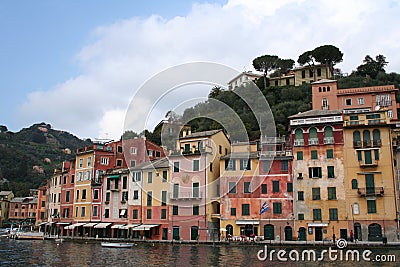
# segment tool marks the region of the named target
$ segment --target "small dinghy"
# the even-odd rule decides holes
[[[130,248],[135,244],[131,243],[118,243],[106,242],[102,242],[101,245],[102,247],[119,248]]]

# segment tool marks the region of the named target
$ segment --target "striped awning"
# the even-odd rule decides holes
[[[158,225],[160,224],[144,224],[140,225],[131,229],[134,231],[149,230],[154,227],[160,226]]]
[[[124,224],[116,224],[110,227],[113,229],[127,229],[128,227]]]
[[[96,225],[98,223],[95,223],[91,222],[93,223],[88,223],[82,226],[85,227],[92,227]]]
[[[101,228],[105,228],[109,226],[110,225],[112,224],[110,223],[99,223],[93,227],[97,229]]]
[[[84,225],[87,223],[76,223],[65,227],[64,229],[74,229],[75,227],[79,227]]]

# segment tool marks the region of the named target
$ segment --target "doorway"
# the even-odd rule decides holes
[[[162,228],[162,240],[168,240],[168,228]]]
[[[174,226],[173,229],[173,240],[180,240],[180,231],[179,226]]]
[[[322,241],[323,239],[322,227],[315,227],[314,231],[315,233],[315,241]]]
[[[348,238],[347,229],[340,229],[340,238],[347,240]]]
[[[362,232],[360,223],[355,223],[354,226],[354,236],[355,240],[357,240],[362,241]]]
[[[286,226],[284,230],[285,232],[285,241],[292,241],[292,228],[290,226]]]
[[[302,227],[299,229],[298,238],[298,240],[301,241],[306,241],[306,228]]]

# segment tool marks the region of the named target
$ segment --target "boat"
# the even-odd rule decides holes
[[[119,248],[130,248],[135,244],[131,243],[122,243],[106,242],[102,242],[101,245],[102,247]]]
[[[44,240],[44,233],[42,232],[30,232],[16,231],[11,233],[11,238],[20,239],[39,240]]]

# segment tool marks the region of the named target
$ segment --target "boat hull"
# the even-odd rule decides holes
[[[102,247],[119,248],[130,248],[135,244],[129,243],[114,243],[102,242],[101,245]]]

